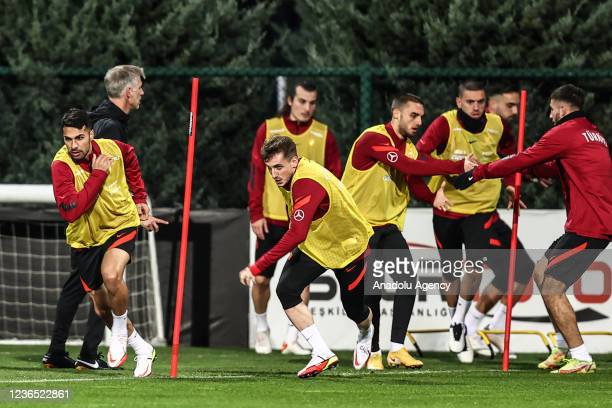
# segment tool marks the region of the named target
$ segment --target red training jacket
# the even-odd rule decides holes
[[[607,142],[597,127],[584,116],[583,112],[577,111],[567,115],[537,141],[533,146],[518,154],[478,167],[473,174],[475,179],[502,177],[524,169],[539,165],[541,170],[552,167],[552,163],[546,163],[552,160],[558,169],[562,184],[567,215],[565,230],[582,236],[601,239],[609,239],[612,234],[612,190],[609,185],[612,180],[612,164]]]
[[[87,158],[79,163],[82,169],[91,174],[81,191],[77,192],[75,187],[74,176],[70,168],[66,163],[59,161],[53,161],[51,168],[54,196],[61,216],[66,222],[74,222],[94,204],[107,176],[106,172],[96,169],[92,171],[91,162],[94,154],[98,155],[102,152],[94,139],[92,145],[92,151]],[[122,142],[114,140],[122,152],[127,183],[135,203],[146,203],[147,195],[136,155],[132,146]]]

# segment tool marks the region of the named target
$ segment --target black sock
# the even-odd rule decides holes
[[[375,352],[380,350],[379,341],[380,312],[380,305],[381,295],[365,295],[365,301],[367,305],[368,305],[372,312],[372,323],[374,327],[374,331],[372,341],[371,351]]]
[[[414,295],[402,295],[396,294],[394,298],[393,309],[393,314],[391,336],[391,342],[403,344],[404,342],[415,302],[416,296]]]

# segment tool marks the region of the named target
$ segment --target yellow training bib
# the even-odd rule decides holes
[[[313,120],[308,130],[302,134],[296,135],[290,132],[285,125],[283,118],[276,117],[266,120],[266,140],[275,136],[288,136],[294,141],[297,147],[297,152],[300,157],[305,157],[316,162],[322,166],[325,164],[325,150],[327,134],[327,126],[320,122]],[[266,170],[263,197],[263,211],[264,217],[275,220],[288,221],[285,204],[282,196],[276,184],[268,172]]]
[[[87,248],[101,245],[109,238],[120,230],[130,227],[137,227],[141,224],[136,206],[132,198],[126,179],[122,154],[120,149],[114,141],[107,139],[95,139],[102,153],[114,158],[110,171],[93,206],[75,221],[69,224],[66,231],[67,242],[71,248]],[[54,161],[61,161],[68,164],[74,176],[76,192],[81,191],[89,177],[90,173],[84,170],[76,163],[71,158],[65,145],[55,154]]]
[[[331,269],[343,268],[364,253],[367,248],[369,239],[374,232],[366,219],[362,216],[350,194],[341,182],[330,171],[316,163],[305,158],[301,158],[291,183],[292,187],[299,179],[308,178],[314,180],[324,188],[328,195],[330,201],[328,210],[323,217],[313,221],[310,226],[306,240],[297,247],[322,266]],[[291,213],[294,204],[290,191],[280,188]],[[290,222],[299,222],[292,219]]]
[[[487,123],[482,132],[474,134],[464,129],[457,118],[457,110],[453,110],[443,114],[449,125],[450,133],[445,150],[440,154],[432,154],[433,157],[450,160],[462,160],[470,154],[474,154],[479,162],[485,164],[499,159],[497,152],[498,147],[503,131],[503,125],[500,117],[496,114],[486,113]],[[453,204],[449,211],[462,214],[470,214],[493,212],[497,206],[501,190],[501,179],[485,179],[477,182],[465,190],[456,190],[450,183],[446,183],[444,191],[446,196]],[[439,188],[444,178],[443,176],[433,176],[428,186],[434,193]]]
[[[367,128],[354,143],[349,156],[342,179],[343,183],[354,199],[360,211],[372,227],[390,224],[394,224],[401,230],[403,229],[407,206],[410,200],[410,193],[403,173],[383,163],[379,162],[367,170],[359,170],[352,166],[353,153],[356,145],[366,132],[372,132],[380,134],[388,138],[392,146],[395,146],[393,139],[386,129],[383,124]],[[411,159],[418,159],[418,153],[411,141],[407,139],[404,154]]]

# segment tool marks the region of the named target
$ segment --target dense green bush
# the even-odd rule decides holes
[[[102,78],[106,69],[114,65],[127,63],[149,66],[214,66],[231,67],[268,66],[276,47],[265,37],[275,6],[274,2],[248,7],[232,0],[196,1],[151,1],[111,2],[100,0],[78,1],[34,1],[18,2],[5,0],[1,6],[3,13],[0,22],[0,65],[9,66],[16,75],[0,77],[0,118],[5,133],[0,139],[0,182],[50,182],[49,165],[54,153],[62,145],[58,117],[70,106],[89,108],[99,103],[105,96]],[[275,88],[269,86],[270,80],[259,78],[215,78],[200,81],[199,126],[194,174],[194,207],[244,206],[251,136],[262,118],[269,114],[268,107],[274,100]],[[130,114],[129,139],[137,148],[146,183],[157,205],[172,205],[182,202],[190,96],[190,80],[184,77],[152,77],[145,81],[145,92],[141,109]],[[101,69],[98,78],[64,78],[53,74],[55,68],[93,67]]]
[[[69,0],[28,1],[0,0],[0,66],[9,67],[11,74],[0,76],[0,118],[4,132],[0,139],[0,182],[50,183],[48,164],[61,143],[58,118],[69,106],[93,107],[105,97],[102,76],[108,67],[129,62],[148,67],[339,67],[352,67],[367,63],[374,67],[541,68],[608,68],[612,66],[611,2],[521,0],[512,2],[466,0],[444,1],[436,0],[334,1],[318,0],[263,2],[229,0],[189,1],[136,1]],[[258,123],[276,112],[275,78],[216,77],[201,79],[193,206],[198,207],[245,207],[249,152]],[[142,108],[131,115],[129,137],[139,153],[145,179],[157,205],[173,205],[182,202],[190,87],[189,79],[183,76],[150,76],[146,81]],[[319,118],[329,124],[339,140],[344,157],[360,130],[358,77],[318,78],[320,89]],[[427,104],[427,122],[452,107],[458,79],[418,79],[392,77],[374,79],[371,100],[371,122],[378,123],[388,120],[388,106],[393,95],[403,90],[421,94]],[[561,81],[532,79],[522,83],[529,90],[527,146],[550,126],[546,114],[548,95]],[[609,92],[610,80],[575,80],[590,91],[589,113],[606,135],[612,133],[612,106]],[[537,207],[558,207],[562,201],[558,185],[544,192],[532,184],[524,190],[529,205]],[[99,75],[82,77],[59,76],[58,70],[77,67],[97,69]]]
[[[306,0],[296,3],[296,11],[302,21],[301,28],[290,35],[290,41],[284,42],[283,52],[290,63],[311,66],[354,66],[366,62],[374,66],[398,67],[499,68],[612,68],[612,33],[607,27],[612,15],[612,2],[522,0],[506,2],[480,0],[410,0],[332,2],[328,1]],[[391,78],[375,81],[372,98],[372,124],[387,121],[389,117],[388,107],[394,94],[404,91],[414,92],[426,100],[427,124],[441,113],[453,107],[458,79],[413,80],[406,78]],[[323,80],[325,90],[320,107],[320,117],[328,122],[339,135],[346,153],[352,141],[361,131],[358,126],[359,87],[352,84],[337,85],[336,79]],[[526,146],[530,145],[551,126],[547,116],[548,97],[551,91],[563,82],[556,80],[528,80],[521,83],[529,92],[526,134]],[[607,136],[612,134],[611,80],[575,80],[576,84],[590,91],[587,112]],[[538,208],[555,208],[563,204],[559,183],[545,191],[529,182],[524,189],[525,200],[530,206]],[[304,48],[292,47],[295,43],[304,44]]]

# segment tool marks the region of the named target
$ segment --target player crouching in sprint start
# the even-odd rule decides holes
[[[298,157],[295,144],[289,137],[277,136],[266,141],[261,150],[263,161],[284,197],[289,209],[290,219],[289,229],[275,246],[253,264],[240,271],[240,282],[244,285],[250,285],[256,276],[287,253],[292,252],[284,267],[277,286],[276,292],[288,318],[307,340],[313,350],[311,360],[297,375],[301,378],[313,377],[338,364],[338,358],[330,349],[319,332],[307,307],[299,296],[305,288],[328,269],[332,269],[339,283],[342,303],[348,317],[358,325],[359,332],[353,358],[353,366],[358,370],[364,367],[369,358],[373,333],[372,314],[364,302],[365,253],[373,230],[359,211],[354,201],[346,189],[334,175],[322,166],[303,157]]]
[[[72,279],[79,279],[84,289],[92,298],[96,312],[111,330],[111,340],[107,357],[109,368],[119,368],[127,359],[127,344],[136,352],[134,377],[150,376],[156,355],[154,348],[141,337],[127,317],[128,289],[123,279],[124,270],[131,258],[139,225],[150,231],[158,231],[158,224],[167,224],[166,221],[151,216],[146,201],[147,196],[136,156],[132,146],[115,140],[103,139],[93,140],[90,117],[84,110],[71,109],[62,116],[63,140],[65,145],[56,153],[51,166],[54,194],[60,214],[69,224],[66,231],[67,242],[71,248]]]

